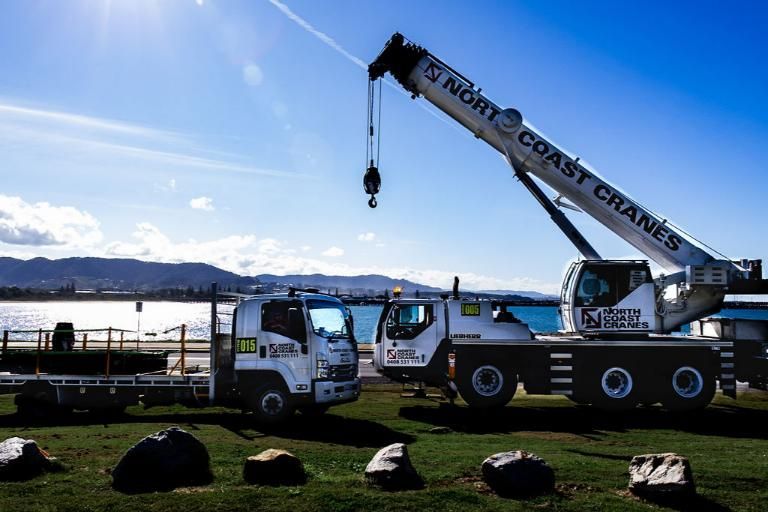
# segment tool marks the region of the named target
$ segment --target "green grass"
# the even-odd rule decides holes
[[[663,507],[635,499],[626,493],[628,460],[640,453],[673,451],[690,457],[699,497],[690,510],[765,510],[768,502],[768,393],[748,393],[736,401],[718,396],[714,404],[700,413],[674,417],[654,407],[612,416],[575,406],[563,398],[519,396],[499,416],[487,417],[462,407],[456,409],[430,401],[399,398],[399,388],[370,385],[359,402],[332,409],[324,418],[302,424],[299,419],[267,433],[252,425],[250,417],[230,409],[131,408],[120,422],[101,423],[82,412],[56,425],[29,425],[15,415],[11,396],[0,397],[0,440],[16,435],[35,440],[67,467],[65,472],[47,474],[23,483],[0,483],[0,511],[126,510],[189,511],[268,510],[305,511],[328,510],[424,511],[515,510],[657,510]],[[175,424],[194,434],[207,445],[215,478],[212,485],[157,494],[125,495],[112,490],[109,472],[126,450],[144,436]],[[543,457],[555,470],[558,490],[553,495],[522,501],[497,498],[481,482],[479,465],[489,454],[522,448]],[[378,449],[393,442],[407,442],[413,463],[428,484],[424,490],[392,493],[366,488],[361,478],[366,464]],[[298,487],[263,487],[246,485],[240,476],[245,458],[267,448],[285,448],[301,458],[309,474],[308,484]],[[441,435],[428,433],[433,426],[448,425],[455,432]]]

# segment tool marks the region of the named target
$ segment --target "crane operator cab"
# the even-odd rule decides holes
[[[656,329],[655,290],[649,266],[647,261],[584,260],[572,263],[566,274],[561,293],[561,303],[559,313],[565,332],[589,335],[612,333],[631,334],[651,333]]]

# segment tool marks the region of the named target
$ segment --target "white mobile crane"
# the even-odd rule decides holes
[[[370,165],[364,177],[364,191],[372,196],[369,205],[375,208],[381,180],[373,155],[374,82],[388,72],[415,98],[422,96],[503,155],[519,179],[586,259],[571,264],[562,286],[559,313],[564,329],[558,336],[532,336],[525,324],[500,322],[505,316],[493,311],[492,303],[462,301],[457,295],[442,302],[394,300],[384,311],[377,331],[376,369],[398,380],[420,380],[443,387],[448,393],[456,389],[470,405],[493,406],[506,404],[521,379],[529,392],[565,394],[578,401],[613,408],[632,407],[639,402],[663,402],[671,409],[690,409],[707,405],[714,394],[716,378],[725,393],[735,397],[735,379],[749,381],[752,386],[765,389],[768,378],[768,322],[701,318],[719,311],[726,294],[768,294],[768,281],[763,279],[761,260],[731,261],[711,254],[657,215],[641,206],[531,128],[517,109],[500,107],[485,96],[472,82],[431,53],[396,33],[369,67]],[[668,274],[652,278],[648,261],[604,260],[558,208],[562,196],[659,264]],[[560,194],[554,204],[531,177],[531,174]],[[692,336],[668,336],[682,326],[692,322]]]

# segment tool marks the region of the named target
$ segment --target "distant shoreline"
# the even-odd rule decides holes
[[[8,298],[0,298],[0,303],[35,302],[102,302],[106,301],[113,302],[167,302],[190,303],[210,303],[210,297],[166,297],[154,295],[130,294],[95,294],[55,295],[31,295]],[[726,301],[721,309],[768,310],[768,302],[734,301]],[[532,300],[509,304],[512,306],[525,307],[558,307],[560,302],[549,300],[539,301]],[[386,300],[372,298],[368,299],[361,299],[355,298],[347,303],[357,306],[382,306]]]

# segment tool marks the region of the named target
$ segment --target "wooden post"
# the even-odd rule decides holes
[[[46,332],[45,335],[45,351],[49,351],[50,349],[50,333]]]
[[[112,329],[110,326],[108,329],[108,334],[106,354],[105,372],[105,376],[108,378],[110,374],[110,355],[112,336]]]
[[[181,327],[181,375],[183,376],[185,373],[185,354],[186,332],[186,324],[182,324]]]
[[[4,354],[7,350],[8,343],[9,339],[9,332],[8,330],[4,330],[3,336],[2,347],[2,351]]]
[[[87,333],[83,333],[83,342],[82,346],[83,350],[86,350],[87,348],[88,335]]]
[[[38,375],[40,374],[41,349],[42,341],[42,329],[39,329],[38,334],[38,339],[36,359],[36,363],[35,374]]]
[[[122,330],[120,333],[120,351],[123,351],[124,347],[124,333]]]

